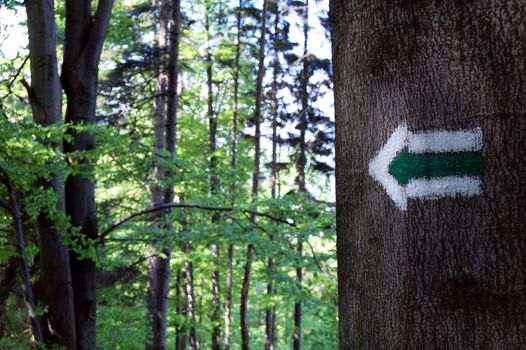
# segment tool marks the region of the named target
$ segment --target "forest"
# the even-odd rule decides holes
[[[270,350],[473,349],[477,350],[526,349],[526,2],[522,0],[237,0],[2,0],[0,14],[0,349],[155,349]]]
[[[334,168],[334,125],[327,1],[122,0],[118,1],[4,0],[0,8],[0,269],[0,348],[146,349],[336,349],[338,342]]]

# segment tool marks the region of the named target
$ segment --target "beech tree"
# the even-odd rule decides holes
[[[305,55],[302,12],[305,1],[203,0],[194,1],[160,0],[100,1],[31,1],[5,0],[0,11],[0,279],[0,348],[134,349],[138,347],[188,349],[280,348],[290,347],[294,333],[295,302],[302,304],[301,345],[302,349],[335,348],[337,344],[334,207],[327,177],[317,166],[321,134],[332,131],[317,115],[320,77],[317,55],[328,57],[314,42]],[[319,37],[314,30],[322,29],[315,14],[325,15],[325,4],[311,2],[309,41]],[[303,183],[301,195],[295,181],[300,171]],[[298,266],[302,271],[301,289],[295,276]],[[300,257],[297,252],[298,237],[304,246]],[[330,116],[330,99],[323,109]],[[304,162],[298,167],[298,154],[302,153]],[[24,43],[28,27],[29,47]]]
[[[336,138],[337,226],[340,338],[340,349],[405,348],[522,348],[526,346],[526,308],[523,302],[526,271],[526,248],[524,243],[526,170],[524,159],[526,127],[524,112],[526,105],[524,90],[526,79],[526,34],[523,22],[526,6],[522,0],[434,1],[420,2],[392,1],[332,0],[331,9],[337,134]]]

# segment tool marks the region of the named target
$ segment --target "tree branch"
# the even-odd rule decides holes
[[[159,206],[150,208],[133,213],[114,223],[100,233],[99,242],[103,240],[108,234],[123,224],[137,217],[171,208],[191,208],[204,210],[215,211],[231,211],[234,209],[231,207],[217,207],[198,204],[192,203],[170,203]]]
[[[18,69],[15,74],[11,79],[8,84],[7,89],[8,87],[8,92],[0,98],[1,99],[3,99],[13,93],[13,92],[12,88],[15,81],[18,77],[22,71],[22,70],[29,59],[29,55],[27,55],[23,62]]]
[[[274,221],[288,225],[292,227],[296,227],[296,225],[293,221],[291,222],[285,219],[283,219],[273,216],[269,214],[247,209],[246,209],[242,211],[253,215],[265,217],[273,221]]]
[[[226,212],[235,210],[235,207],[222,207],[210,206],[194,203],[170,203],[162,205],[138,211],[127,216],[115,222],[99,234],[98,242],[100,243],[106,236],[114,230],[125,223],[137,217],[144,216],[144,215],[173,208],[184,208]],[[247,209],[243,209],[242,212],[258,216],[262,216],[274,221],[294,227],[296,227],[296,224],[285,219],[278,218],[269,214]]]
[[[84,53],[89,55],[89,60],[93,62],[99,60],[100,55],[105,38],[107,34],[110,19],[114,0],[99,0],[98,2],[97,9],[94,15],[93,23],[89,34],[88,41],[85,47],[88,50]]]
[[[6,210],[12,215],[14,215],[14,211],[13,210],[7,201],[0,197],[0,206],[4,208]]]

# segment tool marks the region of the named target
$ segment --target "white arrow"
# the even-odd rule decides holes
[[[405,148],[412,154],[436,153],[479,152],[482,148],[482,132],[481,128],[457,131],[428,131],[413,133],[408,130],[407,125],[403,123],[396,128],[386,143],[373,159],[369,163],[369,174],[382,185],[389,196],[401,210],[407,210],[407,198],[437,198],[460,195],[471,196],[481,194],[481,182],[479,177],[473,176],[448,176],[425,178],[413,178],[403,187],[396,178],[389,173],[389,166],[397,155]]]

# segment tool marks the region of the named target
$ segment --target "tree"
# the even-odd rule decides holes
[[[107,33],[113,0],[98,0],[96,12],[92,14],[92,1],[78,1],[68,0],[66,4],[66,17],[64,55],[61,78],[62,86],[67,98],[65,121],[74,125],[90,125],[95,123],[95,116],[99,62],[103,44]],[[77,342],[78,349],[93,349],[96,345],[96,270],[94,257],[84,257],[72,251],[71,260]],[[82,158],[70,160],[83,165],[88,169],[85,174],[75,174],[68,177],[65,186],[66,214],[70,216],[72,225],[79,228],[79,241],[84,242],[92,242],[98,238],[97,216],[95,202],[95,189],[93,181],[88,177],[93,173],[91,161]],[[71,142],[65,142],[64,149],[68,152],[84,152],[96,149],[94,134],[88,131],[77,131],[70,129]],[[89,248],[86,244],[81,243],[82,248]]]
[[[271,139],[272,143],[271,156],[271,198],[276,200],[277,196],[278,168],[277,158],[278,138],[278,76],[280,72],[279,51],[279,34],[280,12],[281,10],[279,1],[275,1],[275,13],[274,26],[272,74],[271,96],[271,122],[272,134]],[[274,350],[276,339],[275,334],[276,314],[275,305],[267,306],[266,313],[266,332],[265,350]],[[274,270],[275,260],[273,256],[269,256],[267,265],[269,277],[267,284],[267,294],[272,298],[274,291]],[[271,232],[269,239],[272,243],[275,239],[275,232]]]
[[[166,0],[159,3],[160,10],[159,31],[157,43],[158,54],[157,93],[155,113],[154,140],[154,149],[160,152],[166,150],[172,160],[176,154],[176,134],[178,95],[177,91],[178,79],[178,64],[180,13],[180,1],[176,0],[170,1]],[[152,338],[147,341],[146,348],[157,349],[166,349],[166,332],[167,306],[170,275],[170,262],[172,245],[169,241],[162,249],[160,254],[154,252],[149,258],[148,283],[148,309]],[[162,159],[158,159],[154,164],[155,181],[152,187],[152,206],[157,206],[172,203],[174,199],[174,185],[172,180],[175,174],[171,169],[162,166]],[[174,229],[173,224],[169,222],[157,223],[163,230],[170,232]],[[170,210],[157,213],[159,220],[170,216]]]
[[[261,26],[259,42],[258,61],[258,71],[256,81],[256,93],[254,115],[255,132],[254,139],[254,164],[252,174],[252,189],[251,193],[254,199],[258,199],[259,191],[261,152],[261,133],[262,115],[263,83],[263,79],[265,72],[264,62],[265,54],[267,24],[268,0],[263,0],[263,9],[261,15]],[[240,308],[240,316],[242,343],[242,350],[248,350],[250,347],[248,317],[248,302],[250,286],[250,282],[252,269],[252,262],[255,249],[253,243],[249,243],[247,249],[241,293]],[[256,216],[252,214],[251,220],[254,224],[256,221]]]
[[[526,307],[522,302],[525,282],[526,252],[523,238],[526,178],[522,175],[526,169],[524,161],[526,125],[524,121],[526,68],[522,53],[526,50],[526,35],[522,22],[526,9],[523,1],[428,2],[354,1],[332,0],[331,7],[337,133],[336,158],[340,343],[340,349],[403,348],[521,348],[526,345],[525,319]]]
[[[69,253],[63,241],[65,230],[58,230],[53,216],[64,215],[65,211],[64,184],[60,174],[54,174],[44,186],[53,190],[56,196],[55,215],[40,213],[37,228],[39,234],[41,281],[45,303],[48,307],[48,326],[43,329],[52,329],[45,336],[46,343],[57,343],[73,349],[76,345],[76,339],[74,301]],[[54,13],[54,2],[36,1],[28,1],[26,5],[30,51],[31,73],[31,86],[27,88],[30,93],[32,110],[34,120],[44,126],[57,125],[62,125],[62,94],[57,62]],[[61,153],[62,147],[61,142],[55,142],[49,146],[56,147]]]
[[[231,158],[230,162],[232,173],[236,174],[237,162],[238,123],[239,105],[239,74],[240,68],[241,46],[242,11],[243,5],[243,1],[239,0],[236,16],[236,30],[235,53],[233,72],[234,87],[232,124],[231,143]],[[225,350],[230,350],[231,334],[232,285],[233,271],[234,246],[231,242],[228,246],[227,259],[227,267],[225,289],[225,305],[224,328],[224,344]],[[230,186],[230,205],[234,208],[236,201],[236,177],[233,175]]]

